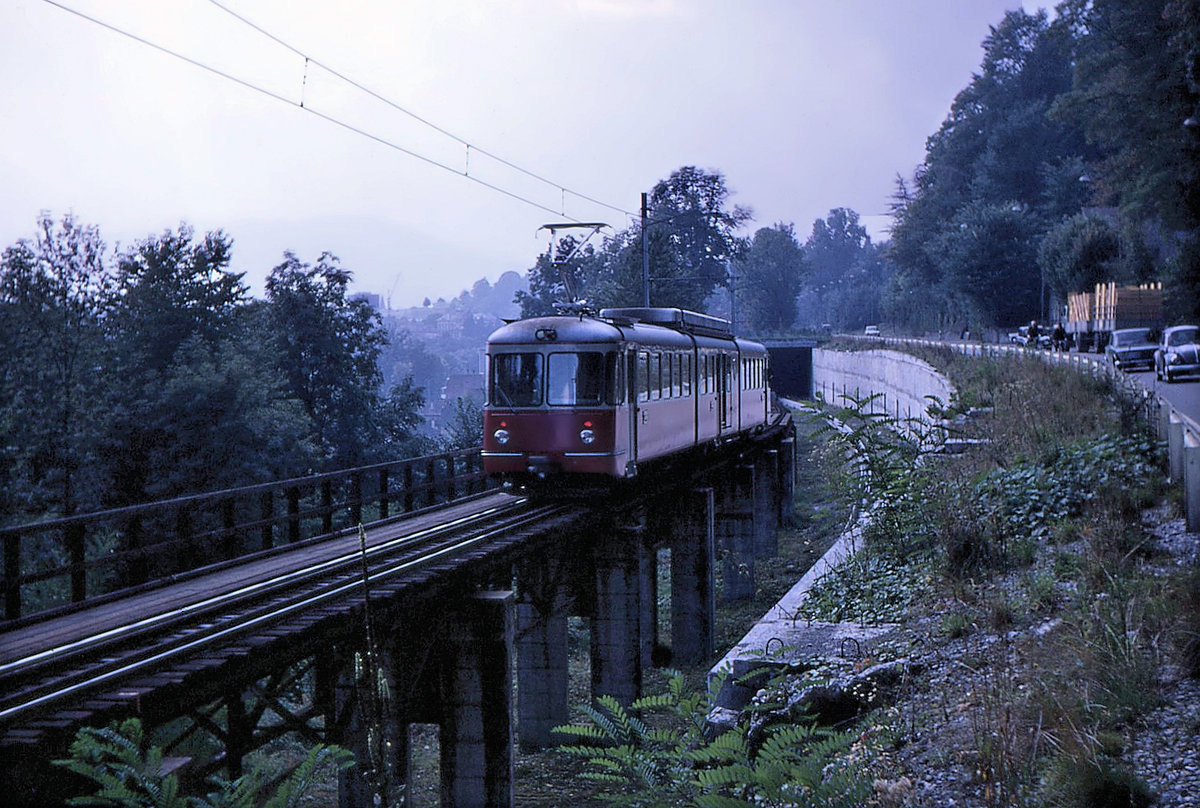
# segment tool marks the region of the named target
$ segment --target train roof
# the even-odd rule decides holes
[[[511,322],[493,332],[488,339],[488,345],[523,345],[555,342],[581,344],[628,342],[665,345],[712,347],[728,346],[734,341],[744,350],[762,349],[758,344],[735,338],[728,320],[676,308],[613,308],[601,310],[598,316],[572,314],[537,317]]]
[[[622,331],[611,323],[593,318],[562,315],[524,319],[511,322],[494,331],[488,338],[488,344],[526,344],[548,342],[593,343],[609,343],[622,341],[624,337]]]

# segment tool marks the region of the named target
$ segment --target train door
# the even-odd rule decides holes
[[[717,358],[718,362],[717,377],[717,394],[719,417],[719,432],[723,433],[731,429],[732,403],[734,394],[733,383],[733,358],[727,354],[720,354]]]
[[[638,387],[645,382],[640,381],[642,375],[638,367],[641,357],[637,351],[629,351],[625,356],[625,401],[629,403],[629,464],[630,468],[637,466],[637,421],[641,420],[641,397],[637,395]]]

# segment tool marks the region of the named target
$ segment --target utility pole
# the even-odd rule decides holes
[[[650,293],[648,247],[646,232],[648,224],[648,194],[644,191],[641,195],[641,232],[642,264],[643,304],[646,308],[650,308]]]
[[[727,261],[726,264],[729,280],[730,300],[730,317],[731,329],[736,335],[737,331],[736,285],[737,280],[736,271],[736,267],[732,261]]]

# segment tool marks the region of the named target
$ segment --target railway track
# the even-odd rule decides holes
[[[323,542],[290,561],[288,553],[270,561],[261,573],[241,573],[191,581],[184,594],[149,593],[107,609],[123,618],[68,631],[55,626],[38,624],[0,636],[0,733],[122,687],[124,683],[174,667],[196,657],[220,656],[222,650],[315,610],[363,596],[365,587],[384,588],[429,568],[452,563],[467,553],[482,552],[499,538],[569,513],[573,508],[557,505],[535,506],[522,499],[497,495],[481,498],[475,508],[460,508],[446,521],[399,520],[372,528],[370,542],[361,548],[356,535]],[[60,641],[45,642],[46,638],[62,636]],[[45,633],[39,646],[36,634]]]

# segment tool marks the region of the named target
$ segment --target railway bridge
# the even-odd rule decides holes
[[[488,487],[475,450],[391,463],[0,530],[4,551],[4,622],[0,626],[0,772],[7,805],[53,805],[82,788],[48,762],[64,755],[77,729],[135,716],[156,733],[181,778],[201,781],[213,772],[238,777],[250,752],[292,733],[307,743],[338,743],[354,752],[360,764],[340,774],[342,808],[369,806],[380,788],[396,789],[411,781],[410,727],[427,723],[439,727],[441,804],[465,807],[512,805],[515,745],[534,750],[551,744],[551,728],[568,720],[567,618],[584,615],[590,624],[591,692],[629,702],[638,697],[643,674],[668,649],[677,665],[707,661],[714,652],[714,601],[753,594],[755,560],[773,553],[774,532],[794,501],[794,428],[784,415],[752,438],[708,449],[641,476],[636,485],[608,496],[564,502],[538,502]],[[670,616],[658,616],[659,582],[670,581]]]

